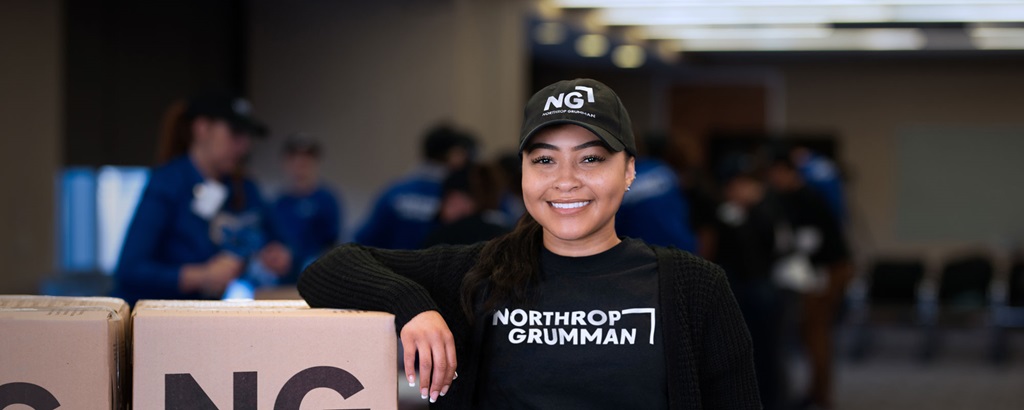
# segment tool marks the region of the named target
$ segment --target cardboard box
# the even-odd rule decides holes
[[[133,312],[134,345],[133,410],[167,409],[268,409],[397,409],[397,370],[395,366],[396,339],[393,315],[383,313],[309,308],[303,301],[140,301]]]
[[[0,295],[0,399],[0,407],[18,403],[28,408],[51,409],[59,405],[61,409],[120,409],[126,406],[127,346],[125,336],[128,330],[129,308],[123,300],[114,298],[84,298]]]

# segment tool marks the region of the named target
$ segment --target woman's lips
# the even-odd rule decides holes
[[[587,205],[591,201],[580,201],[576,202],[550,202],[552,206],[558,209],[571,209],[580,208]]]
[[[580,201],[560,201],[558,202],[548,201],[549,206],[551,206],[557,213],[564,214],[572,214],[580,211],[592,202],[588,200],[582,200]]]

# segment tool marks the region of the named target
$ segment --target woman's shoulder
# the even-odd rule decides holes
[[[354,250],[361,250],[370,251],[374,253],[405,257],[420,258],[437,257],[448,260],[453,262],[465,258],[473,259],[478,257],[480,252],[487,243],[486,241],[468,245],[457,245],[441,244],[422,249],[412,250],[393,250],[363,245],[355,242],[348,242],[337,247],[333,250],[342,253]]]
[[[183,156],[171,160],[155,167],[150,172],[148,178],[148,185],[149,189],[159,191],[163,193],[173,193],[181,191],[186,191],[191,192],[195,184],[202,182],[202,178],[194,168],[187,157]]]
[[[658,258],[660,272],[686,282],[698,282],[713,283],[725,279],[724,270],[716,264],[692,253],[673,247],[665,247],[654,245],[649,245],[654,251]]]

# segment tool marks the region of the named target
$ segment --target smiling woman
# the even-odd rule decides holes
[[[526,209],[542,227],[545,247],[554,253],[567,256],[586,256],[606,251],[620,242],[615,233],[614,218],[626,190],[635,177],[634,158],[622,151],[614,152],[593,133],[578,125],[564,124],[544,128],[531,138],[531,142],[523,152],[523,192]]]
[[[421,396],[437,408],[482,409],[552,408],[563,409],[641,409],[760,408],[749,335],[721,268],[681,250],[650,246],[638,240],[617,236],[614,220],[626,190],[634,182],[636,146],[629,117],[615,92],[603,84],[588,78],[557,82],[536,93],[527,104],[519,140],[523,171],[522,188],[527,211],[512,232],[488,242],[466,246],[443,246],[420,251],[383,250],[350,244],[336,248],[305,270],[298,289],[311,306],[379,310],[394,313],[405,351],[405,368],[410,385],[414,385],[418,355]]]

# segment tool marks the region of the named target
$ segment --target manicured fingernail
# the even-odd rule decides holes
[[[408,382],[410,387],[415,387],[415,379],[413,375],[408,375]]]
[[[453,380],[457,379],[458,378],[458,374],[456,371],[454,374]]]
[[[424,389],[421,389],[421,399],[427,399],[428,397],[428,391],[426,388],[422,388]]]
[[[435,403],[437,399],[438,395],[438,391],[437,393],[436,391],[431,393],[430,400],[431,403]]]
[[[442,397],[446,395],[450,387],[451,386],[445,386],[443,387],[440,392],[440,396],[442,396]]]

